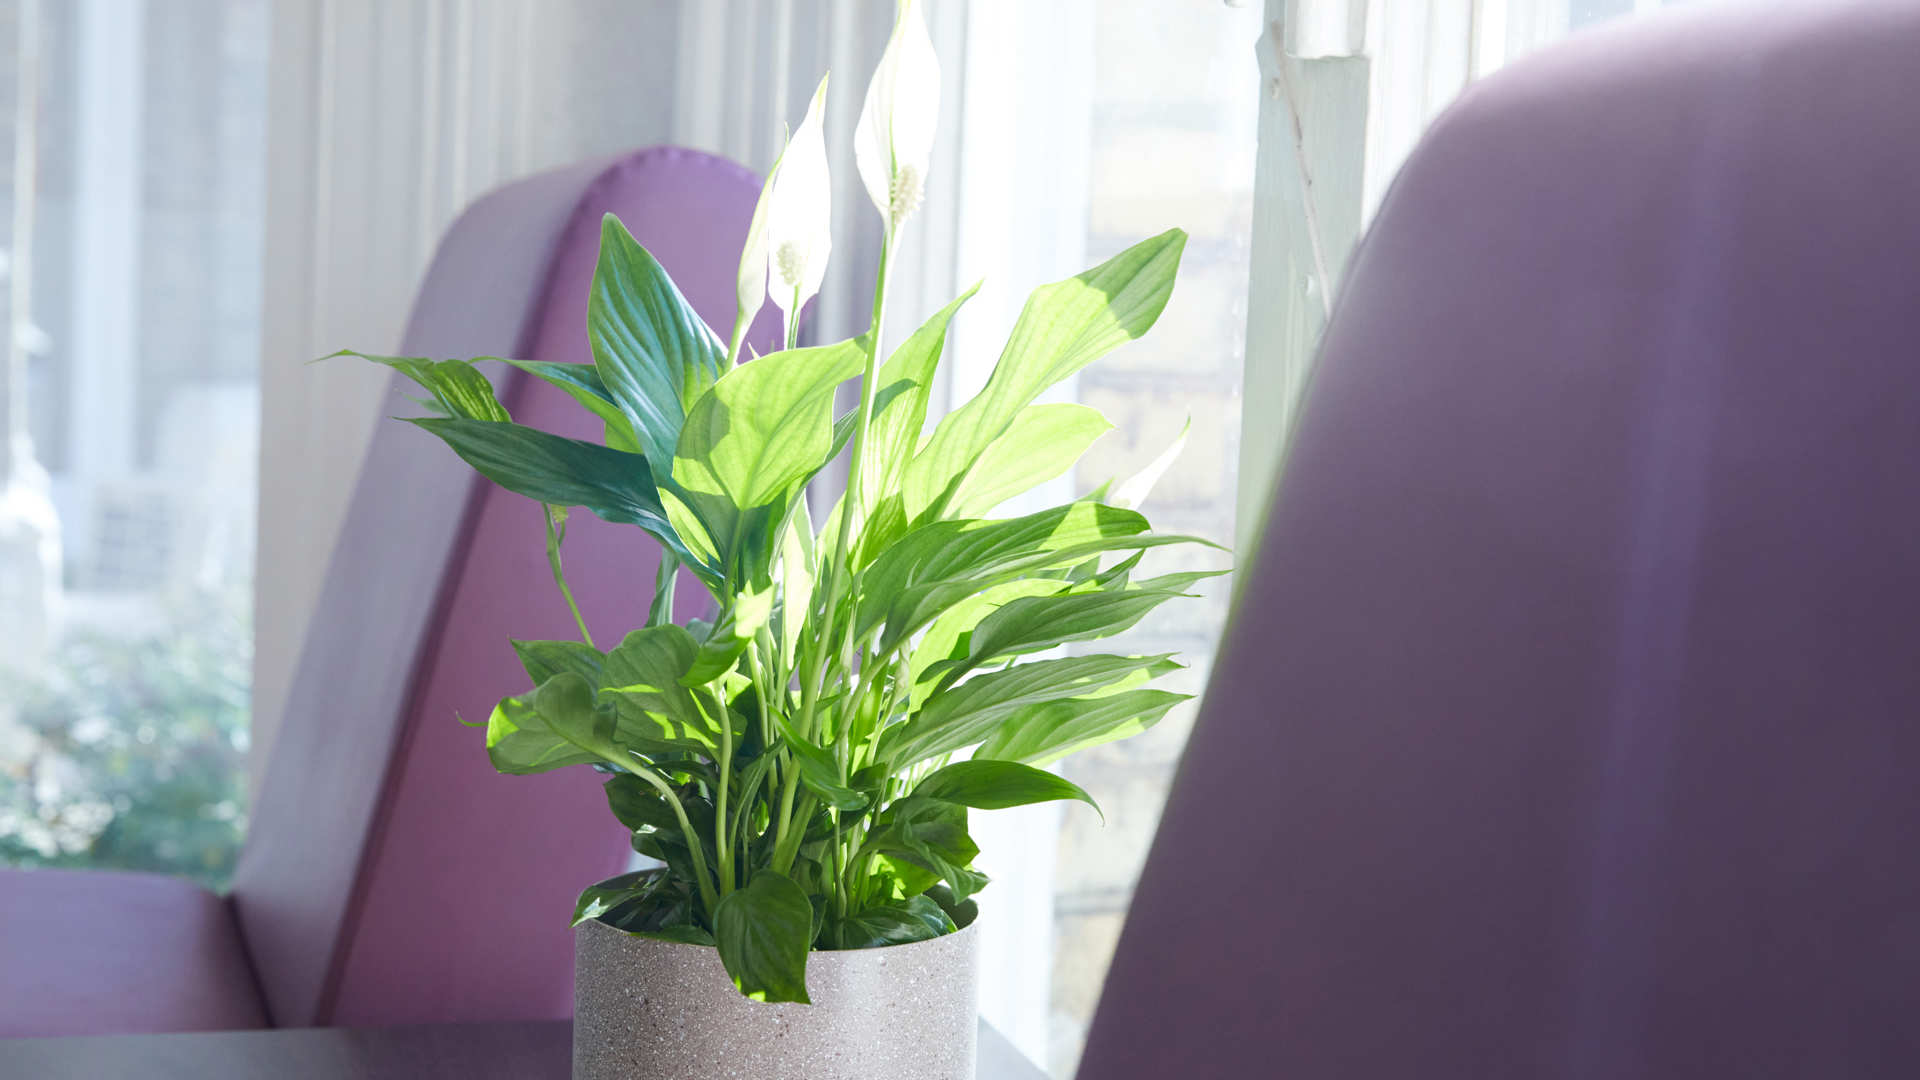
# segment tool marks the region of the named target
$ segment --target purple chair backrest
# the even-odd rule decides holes
[[[1920,125],[1920,4],[1731,5],[1591,34],[1486,80],[1445,116],[1407,165],[1349,271],[1254,564],[1118,949],[1080,1074],[1085,1077],[1627,1078],[1920,1076]]]
[[[330,566],[235,882],[234,903],[274,1022],[280,1026],[363,1025],[565,1017],[571,1014],[571,904],[583,885],[618,872],[630,856],[623,831],[609,818],[596,773],[576,768],[527,778],[496,775],[487,760],[482,733],[455,720],[484,721],[497,699],[528,687],[508,639],[571,638],[578,634],[547,570],[540,506],[487,484],[433,437],[402,423],[381,422]],[[400,352],[441,358],[491,354],[590,363],[585,318],[602,214],[613,211],[664,265],[702,316],[724,333],[733,318],[735,265],[760,184],[748,170],[702,153],[662,147],[530,178],[482,198],[447,233],[425,280]],[[571,586],[602,648],[642,621],[651,598],[658,549],[637,530],[574,512],[562,553]],[[562,393],[516,372],[495,382],[515,420],[572,437],[599,439],[598,423]],[[417,414],[395,389],[391,414]],[[756,325],[756,346],[766,351],[771,322]]]

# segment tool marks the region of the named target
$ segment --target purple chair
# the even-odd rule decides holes
[[[433,437],[399,423],[381,423],[342,529],[229,898],[165,876],[74,871],[0,871],[0,1037],[557,1018],[571,1015],[571,904],[582,885],[620,871],[630,854],[591,771],[504,778],[490,768],[480,734],[454,719],[484,720],[497,698],[526,689],[508,638],[571,638],[577,632],[548,575],[539,505],[486,484]],[[660,147],[526,179],[479,200],[448,231],[422,288],[400,351],[438,357],[490,354],[587,363],[586,303],[603,213],[616,212],[713,325],[732,325],[735,265],[760,184],[746,169],[701,153]],[[607,525],[583,511],[572,517],[563,554],[580,605],[596,635],[612,640],[645,617],[657,561],[655,546],[631,528]],[[496,383],[515,419],[575,437],[598,437],[597,424],[562,393],[516,372]],[[756,347],[768,350],[777,327],[756,323]],[[390,413],[417,412],[396,394]]]
[[[1244,592],[1126,927],[1080,1070],[1083,1077],[1492,1078],[1920,1077],[1920,123],[1920,4],[1893,3],[1751,5],[1678,13],[1583,37],[1485,80],[1442,118],[1405,167],[1350,269]]]

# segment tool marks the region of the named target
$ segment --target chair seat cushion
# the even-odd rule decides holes
[[[226,900],[192,883],[161,875],[104,871],[0,869],[0,1037],[121,1034],[259,1028],[266,1022],[249,964]]]

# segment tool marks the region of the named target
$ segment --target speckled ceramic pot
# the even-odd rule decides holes
[[[715,949],[632,936],[598,922],[586,922],[577,929],[572,1076],[580,1080],[975,1080],[977,979],[976,931],[972,927],[932,940],[883,948],[810,954],[806,973],[811,1005],[757,1003],[741,997],[728,978]]]

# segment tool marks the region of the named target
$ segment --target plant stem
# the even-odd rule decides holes
[[[730,835],[727,825],[727,801],[732,762],[733,743],[730,712],[722,705],[718,719],[721,735],[721,742],[715,811],[715,833],[716,857],[719,864],[719,884],[721,897],[729,894],[734,888],[734,868],[730,850]],[[705,712],[696,696],[696,707]]]
[[[542,504],[542,514],[545,522],[548,560],[555,581],[575,621],[584,642],[591,647],[595,647],[591,635],[563,573],[560,552],[560,545],[563,534],[556,528],[553,507]]]

